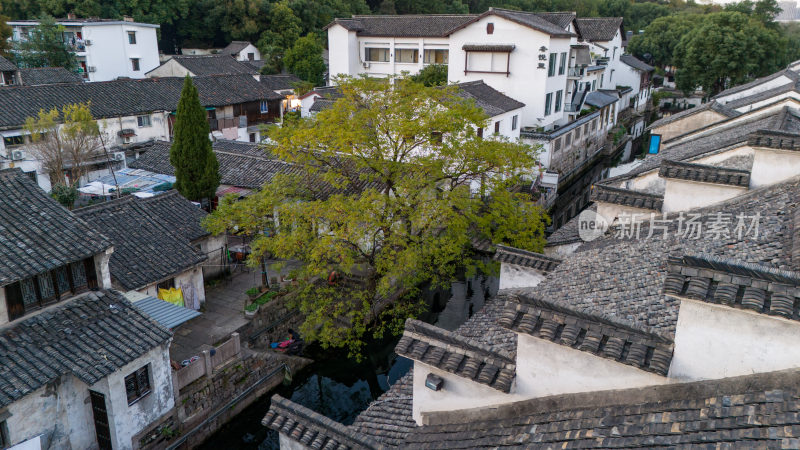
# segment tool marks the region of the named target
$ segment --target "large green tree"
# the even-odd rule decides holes
[[[324,50],[317,36],[313,34],[309,34],[297,40],[295,44],[287,51],[284,57],[284,62],[285,66],[289,72],[298,76],[299,78],[316,86],[321,86],[324,82],[323,76],[326,68],[322,55]]]
[[[266,253],[278,258],[303,262],[294,279],[299,282],[297,308],[307,318],[301,329],[308,339],[318,340],[323,346],[346,347],[356,356],[368,335],[381,336],[386,332],[400,332],[406,318],[421,312],[420,285],[443,286],[455,278],[459,268],[475,269],[470,242],[473,237],[540,251],[544,243],[544,217],[542,211],[531,203],[529,195],[514,193],[521,174],[530,174],[537,161],[535,148],[498,138],[482,139],[475,130],[487,126],[487,117],[472,101],[459,98],[452,87],[425,87],[406,78],[387,80],[362,78],[337,80],[342,96],[332,107],[312,117],[273,128],[269,136],[275,144],[267,150],[284,161],[304,169],[298,174],[277,176],[260,191],[244,200],[224,199],[205,224],[214,233],[235,230],[253,235],[251,262],[257,264]]]
[[[209,138],[209,127],[206,110],[200,102],[197,90],[193,83],[191,78],[187,75],[185,79],[177,109],[174,131],[174,139],[170,151],[170,162],[175,169],[176,182],[175,187],[183,196],[190,200],[197,201],[213,198],[220,181],[219,166]]]
[[[634,36],[629,42],[628,47],[629,52],[658,66],[663,66],[675,65],[674,51],[683,36],[687,34],[697,26],[702,19],[700,15],[681,14],[657,18],[645,28],[643,34]]]
[[[675,64],[678,68],[676,75],[676,83],[681,90],[688,91],[702,87],[706,92],[712,95],[724,89],[776,71],[786,64],[786,42],[779,32],[764,26],[761,21],[738,12],[721,12],[704,16],[701,22],[682,37],[674,51]]]
[[[68,70],[74,70],[78,67],[75,53],[69,50],[64,41],[63,35],[64,27],[57,24],[52,16],[45,16],[41,17],[39,25],[30,32],[27,40],[15,44],[16,63],[22,67],[62,67]]]

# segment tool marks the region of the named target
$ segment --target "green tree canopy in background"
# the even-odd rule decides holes
[[[294,278],[299,282],[297,307],[306,318],[301,332],[309,339],[317,340],[324,346],[346,347],[357,356],[366,337],[400,332],[405,319],[418,313],[424,306],[418,295],[421,284],[448,284],[462,267],[473,271],[480,263],[472,257],[471,238],[486,239],[536,251],[544,247],[544,216],[528,195],[513,193],[521,174],[530,173],[536,164],[536,151],[528,146],[499,139],[481,139],[476,128],[487,126],[487,116],[470,100],[464,100],[453,93],[455,88],[427,87],[406,79],[382,80],[362,78],[337,80],[343,97],[316,116],[273,128],[269,137],[276,143],[267,150],[286,162],[303,166],[305,174],[277,176],[260,191],[239,202],[227,197],[205,223],[214,234],[237,229],[254,237],[250,262],[256,264],[268,253],[276,258],[302,261],[302,266]],[[328,184],[332,189],[318,189],[314,179]]]
[[[309,34],[295,41],[294,46],[287,50],[284,59],[285,66],[289,72],[297,76],[302,80],[312,83],[316,87],[324,84],[323,76],[326,68],[322,55],[324,49],[318,38],[315,34]]]
[[[681,38],[674,51],[675,64],[678,68],[676,75],[676,85],[686,92],[702,87],[708,94],[713,95],[728,87],[740,84],[756,77],[766,75],[777,71],[787,63],[785,39],[776,30],[766,27],[757,19],[738,12],[721,12],[704,16],[699,25],[693,28]]]
[[[645,28],[645,33],[633,37],[628,44],[628,51],[659,66],[675,65],[674,52],[676,47],[681,39],[698,25],[702,19],[701,15],[682,14],[657,18]]]
[[[422,84],[426,86],[441,86],[447,84],[448,80],[448,66],[443,64],[432,64],[426,66],[417,74],[411,77],[414,81]]]
[[[187,74],[177,109],[174,131],[174,138],[170,151],[170,163],[175,169],[176,180],[174,187],[185,197],[190,200],[197,201],[213,198],[220,181],[218,160],[213,152],[209,135],[210,131],[206,111],[200,102],[197,90],[191,79]]]
[[[42,16],[39,24],[30,33],[27,40],[15,43],[15,61],[21,67],[62,67],[68,70],[74,70],[78,67],[75,54],[67,48],[63,36],[63,26],[58,25],[52,16]]]

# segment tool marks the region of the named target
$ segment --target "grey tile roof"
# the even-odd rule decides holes
[[[576,18],[576,12],[540,12],[535,14],[536,15],[564,29],[566,29]]]
[[[213,143],[213,149],[217,157],[220,168],[221,184],[242,187],[251,189],[259,188],[279,173],[300,173],[296,167],[278,160],[267,158],[266,154],[260,150],[257,144],[245,143],[235,143],[231,141],[218,140]],[[128,167],[169,175],[174,175],[174,170],[169,160],[169,154],[171,143],[157,140],[149,149],[142,149],[143,153],[138,159],[130,163]]]
[[[355,432],[352,429],[296,403],[275,394],[271,399],[270,409],[262,421],[263,425],[284,434],[301,443],[308,448],[337,450],[358,449],[382,449],[388,447],[370,437]]]
[[[619,390],[559,395],[469,410],[434,413],[428,416],[430,424],[413,430],[402,444],[402,448],[446,449],[465,448],[529,448],[534,449],[569,448],[800,448],[800,408],[796,399],[800,392],[800,369],[783,371],[716,380],[708,380]]]
[[[629,66],[635,69],[646,72],[650,72],[654,70],[654,67],[640,60],[632,55],[624,54],[620,56],[620,61]]]
[[[749,135],[747,141],[748,145],[752,146],[770,148],[785,150],[800,150],[800,133],[794,132],[788,132],[776,130],[758,130]]]
[[[370,184],[359,180],[354,182],[343,188],[337,188],[323,180],[320,176],[306,174],[302,167],[282,161],[265,153],[259,144],[222,140],[217,140],[212,145],[220,167],[221,184],[253,189],[259,188],[279,174],[298,176],[303,176],[304,186],[310,195],[316,198],[324,198],[337,193],[351,193],[364,188]],[[149,147],[140,149],[142,153],[139,158],[127,165],[131,168],[148,170],[157,173],[169,175],[174,175],[174,170],[169,161],[169,152],[171,143],[162,141],[155,141]]]
[[[110,237],[114,245],[114,251],[109,262],[109,267],[112,278],[126,290],[135,290],[173,277],[200,264],[208,258],[195,250],[184,237],[159,221],[136,200],[134,196],[127,196],[122,198],[76,210],[77,215]]]
[[[782,76],[786,76],[791,81],[787,81],[787,85],[800,80],[800,75],[789,69],[784,69],[774,73],[737,86],[732,87],[723,91],[711,98],[716,99],[725,97],[744,91],[781,77]]]
[[[291,74],[279,74],[277,75],[260,75],[260,82],[265,85],[270,89],[276,91],[295,89],[292,84],[303,81],[296,76]]]
[[[515,44],[464,44],[461,48],[465,51],[492,52],[512,52],[515,48]]]
[[[368,406],[368,408],[358,415],[351,427],[355,431],[365,436],[370,436],[379,441],[391,446],[398,446],[408,433],[417,426],[412,416],[413,396],[413,370],[410,371],[400,379],[383,394]]]
[[[762,102],[792,91],[796,92],[800,92],[800,82],[796,82],[792,83],[789,83],[770,89],[747,96],[725,103],[726,108],[737,109],[751,105],[758,102]]]
[[[750,182],[750,170],[744,170],[725,168],[708,165],[697,164],[667,160],[663,160],[659,172],[659,177],[679,179],[683,180],[736,186],[741,187],[748,187]]]
[[[455,87],[454,95],[466,99],[472,99],[490,118],[525,106],[525,104],[514,99],[508,96],[486,84],[483,80],[475,80],[477,81],[466,82],[450,85]],[[330,108],[341,95],[336,88],[326,89],[315,88],[315,91],[319,93],[323,96],[316,99],[310,108],[310,111],[317,112]]]
[[[618,30],[623,37],[625,32],[621,30],[623,22],[623,17],[602,17],[598,18],[576,18],[579,38],[586,41],[609,41],[613,39]]]
[[[566,26],[561,26],[561,20],[554,21],[552,16],[545,18],[542,14],[536,13],[495,8],[491,8],[474,20],[491,15],[495,15],[550,35],[554,37],[572,37],[577,36],[573,33],[565,30]]]
[[[0,89],[0,128],[20,128],[27,117],[33,117],[42,109],[60,108],[67,104],[91,101],[91,110],[94,118],[105,118],[132,115],[156,111],[174,111],[177,107],[183,83],[182,77],[152,79],[120,80],[101,82],[30,86],[13,86]],[[222,106],[264,100],[279,100],[284,98],[249,75],[222,75],[220,76],[194,77],[193,81],[198,90],[201,103],[205,106]]]
[[[252,75],[258,72],[251,66],[238,61],[229,54],[206,55],[175,55],[170,58],[196,76],[217,75],[248,74]]]
[[[251,45],[251,43],[247,41],[231,41],[227,46],[220,51],[221,54],[226,55],[236,55],[249,45]]]
[[[597,90],[589,93],[586,97],[584,102],[589,105],[593,106],[597,108],[602,108],[618,101],[620,96],[607,92]]]
[[[657,211],[660,212],[663,204],[663,196],[643,192],[597,184],[593,186],[591,193],[592,201],[616,204],[626,206]]]
[[[525,290],[533,297],[545,299],[573,310],[612,317],[642,331],[661,335],[670,338],[674,332],[679,304],[678,300],[662,293],[669,257],[691,254],[711,258],[733,259],[739,263],[750,263],[783,270],[794,270],[792,232],[794,224],[793,215],[787,213],[796,209],[800,198],[800,178],[769,187],[751,190],[720,205],[692,210],[703,231],[698,237],[678,233],[679,225],[679,213],[667,215],[668,225],[666,235],[655,230],[650,238],[649,226],[643,225],[638,237],[619,237],[619,230],[612,228],[605,236],[583,244],[544,279],[538,286]],[[757,235],[734,232],[738,215],[752,216],[760,215]],[[720,214],[727,215],[731,223],[728,233],[715,234],[708,231],[709,223],[718,221]]]
[[[491,347],[485,344],[416,320],[407,319],[404,334],[394,349],[398,355],[433,366],[439,369],[507,393],[509,392],[515,375],[515,363],[514,356],[501,349]]]
[[[668,274],[665,279],[663,290],[665,294],[746,309],[765,314],[780,316],[795,320],[800,320],[800,313],[793,305],[800,303],[800,273],[768,267],[760,264],[742,263],[733,260],[718,258],[686,255],[681,257],[669,257],[668,262]]]
[[[575,216],[564,224],[554,232],[548,236],[546,247],[570,244],[577,242],[581,242],[582,240],[579,235],[579,216]],[[596,205],[592,204],[587,209],[596,212]]]
[[[500,291],[506,299],[513,300],[506,303],[504,315],[497,321],[500,325],[516,332],[525,334],[626,364],[647,371],[666,376],[669,369],[673,351],[673,342],[655,334],[645,333],[613,320],[595,314],[586,314],[536,298],[526,291]]]
[[[84,83],[83,77],[76,73],[72,72],[60,67],[44,67],[42,68],[23,68],[19,69],[20,80],[21,84],[30,86],[67,83]]]
[[[483,80],[461,83],[455,85],[457,89],[456,95],[463,98],[475,100],[477,106],[481,108],[489,117],[495,116],[521,108],[525,107],[525,104],[507,96],[486,84]]]
[[[86,293],[60,304],[51,307],[38,314],[11,323],[0,329],[0,407],[4,407],[67,374],[72,375],[90,386],[170,339],[171,333],[138,310],[117,291],[99,291]]]
[[[205,211],[180,195],[175,189],[146,199],[136,199],[145,210],[175,233],[183,237],[188,243],[210,235],[201,225],[202,220],[208,215]]]
[[[710,109],[721,114],[726,117],[731,118],[742,114],[729,107],[719,104],[714,99],[699,106],[682,111],[657,120],[650,124],[646,129],[652,129],[660,127],[676,121],[678,120]]]
[[[7,59],[2,56],[0,56],[0,71],[15,71],[17,70],[17,66],[13,63]]]
[[[730,148],[746,143],[750,134],[760,130],[780,130],[788,132],[800,131],[800,120],[794,111],[786,107],[781,110],[765,116],[758,116],[732,124],[725,122],[718,123],[711,126],[719,130],[709,134],[706,129],[696,130],[697,137],[687,137],[679,141],[679,137],[666,142],[658,154],[647,155],[642,164],[625,175],[608,179],[603,183],[617,180],[628,179],[659,168],[662,160],[667,159],[678,161],[688,161],[705,154],[726,148]]]
[[[334,19],[325,29],[337,23],[350,31],[356,31],[359,36],[385,36],[408,37],[443,37],[449,35],[453,30],[474,20],[478,15],[355,15],[351,18],[344,18]]]
[[[0,262],[0,286],[24,279],[69,263],[79,261],[104,251],[113,245],[111,240],[94,227],[62,206],[47,194],[28,176],[19,169],[0,169]]]
[[[497,261],[523,266],[539,270],[546,273],[551,271],[561,263],[560,259],[549,257],[542,254],[497,244],[493,259]]]

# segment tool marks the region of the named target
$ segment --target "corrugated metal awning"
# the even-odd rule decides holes
[[[125,295],[139,311],[149,316],[163,326],[167,328],[172,329],[185,322],[201,315],[200,312],[187,308],[175,305],[151,296],[140,295],[135,297],[130,292]]]

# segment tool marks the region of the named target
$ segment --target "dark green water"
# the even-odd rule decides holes
[[[315,359],[314,363],[295,375],[290,386],[282,386],[275,391],[280,395],[348,426],[364,410],[412,367],[413,363],[408,359],[395,355],[393,350],[398,340],[398,336],[371,343],[365,353],[367,357],[360,363],[348,358],[344,354],[312,346],[306,349],[305,356]],[[482,307],[486,298],[497,293],[497,279],[492,277],[454,283],[449,292],[431,292],[425,296],[431,305],[431,313],[422,319],[445,329],[454,330]],[[278,434],[262,426],[260,422],[268,410],[273,392],[260,398],[202,444],[199,448],[205,450],[233,449],[248,450],[279,449]]]

